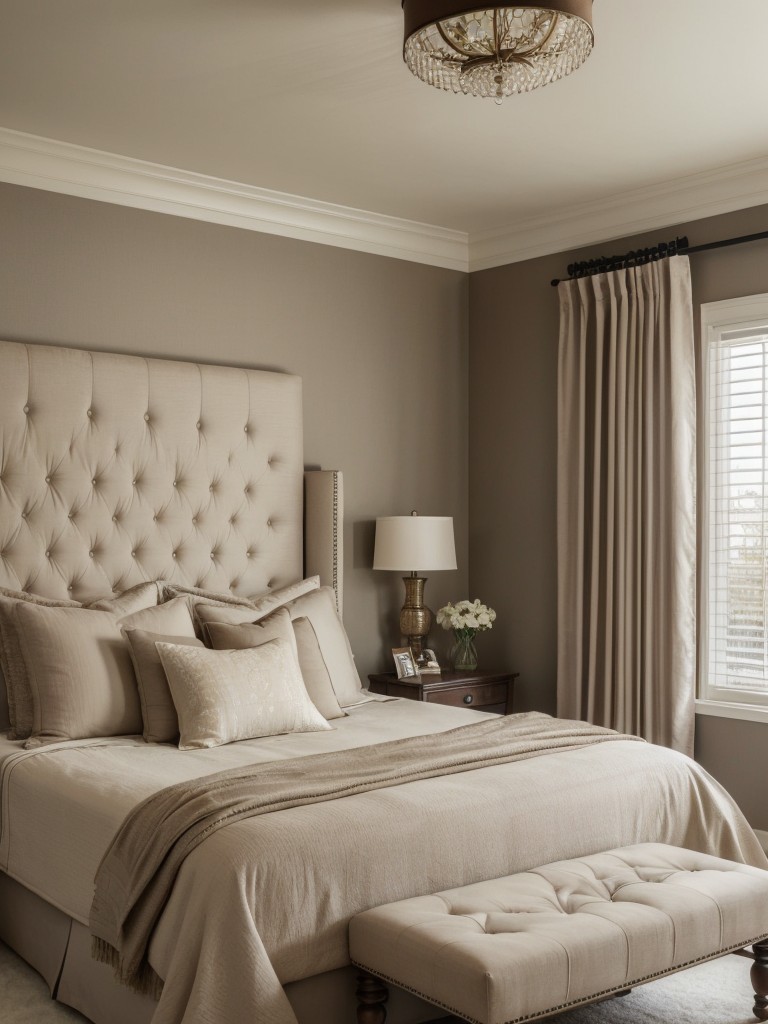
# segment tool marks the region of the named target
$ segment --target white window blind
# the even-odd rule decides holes
[[[708,407],[708,510],[706,534],[707,572],[706,668],[701,695],[707,699],[768,706],[768,296],[766,300],[764,319],[708,325],[707,403]]]

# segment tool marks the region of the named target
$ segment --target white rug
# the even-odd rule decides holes
[[[634,990],[629,996],[603,1002],[553,1018],[553,1024],[755,1024],[751,1012],[753,994],[749,979],[750,961],[742,957],[728,956]],[[3,1024],[82,1024],[86,1021],[80,1014],[51,1000],[43,979],[0,942],[0,1019]]]

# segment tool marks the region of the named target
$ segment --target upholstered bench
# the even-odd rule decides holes
[[[632,987],[750,945],[754,947],[752,978],[756,995],[754,1013],[761,1022],[768,1019],[768,871],[665,845],[644,844],[551,864],[510,876],[382,906],[357,915],[350,924],[351,961],[361,969],[359,1024],[381,1024],[385,1019],[386,986],[377,979],[393,983],[474,1024],[509,1024],[538,1019],[627,990]]]

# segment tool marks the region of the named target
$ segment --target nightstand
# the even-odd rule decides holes
[[[498,673],[483,671],[443,671],[440,677],[425,675],[417,679],[398,679],[395,673],[385,673],[368,675],[369,688],[372,692],[392,696],[502,714],[512,714],[514,683],[519,673]]]

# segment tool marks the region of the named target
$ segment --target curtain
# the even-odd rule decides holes
[[[696,664],[696,527],[695,376],[692,302],[688,257],[678,256],[642,266],[561,283],[558,392],[558,714],[614,728],[692,755]]]

